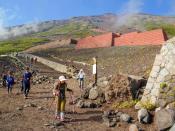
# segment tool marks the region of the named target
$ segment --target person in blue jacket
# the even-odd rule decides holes
[[[24,74],[23,75],[23,86],[24,90],[23,88],[24,94],[25,100],[27,98],[30,90],[30,88],[32,73],[28,70],[30,70],[29,67],[26,67],[26,70]]]
[[[12,76],[12,72],[10,70],[9,72],[6,79],[7,84],[8,94],[11,94],[12,93],[12,89],[14,84],[14,77]]]

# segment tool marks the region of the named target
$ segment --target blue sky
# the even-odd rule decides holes
[[[0,25],[9,26],[22,24],[26,23],[30,23],[36,21],[40,21],[60,19],[67,19],[76,16],[81,16],[96,15],[106,13],[110,13],[137,12],[135,13],[140,12],[159,15],[174,15],[175,17],[175,0],[0,0]],[[130,8],[129,10],[128,8],[128,3]]]

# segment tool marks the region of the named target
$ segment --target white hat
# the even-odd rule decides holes
[[[66,80],[65,76],[60,76],[59,79],[59,81],[66,81],[67,79]]]

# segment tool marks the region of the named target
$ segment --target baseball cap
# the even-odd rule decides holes
[[[66,81],[67,79],[66,80],[65,76],[60,76],[59,79],[59,81]]]

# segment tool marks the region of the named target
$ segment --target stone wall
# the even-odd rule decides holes
[[[151,101],[151,103],[156,105],[159,106],[165,106],[165,105],[174,101],[175,101],[175,60],[175,37],[166,42],[162,47],[160,54],[157,55],[151,72],[142,98],[142,101],[147,101],[147,100]]]
[[[56,62],[51,61],[41,57],[30,54],[24,53],[20,53],[17,55],[23,57],[27,58],[25,57],[32,58],[37,58],[37,62],[39,62],[55,70],[59,72],[65,73],[69,75],[73,76],[73,73],[68,71],[68,68],[70,71],[70,67],[64,65]]]

